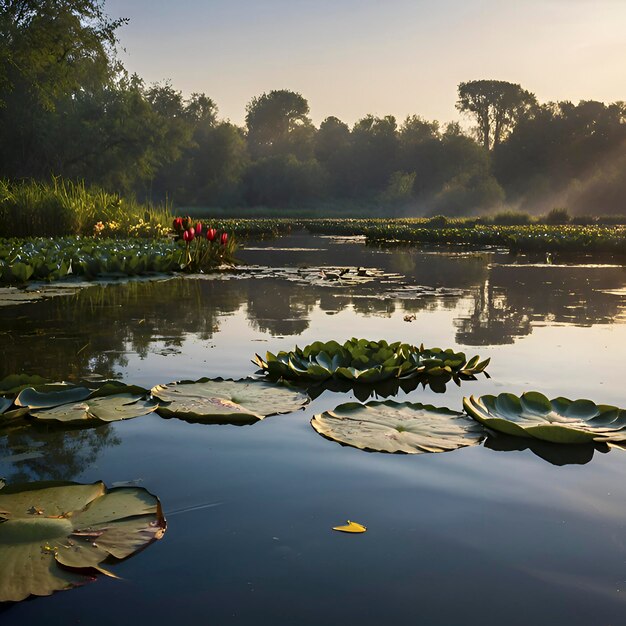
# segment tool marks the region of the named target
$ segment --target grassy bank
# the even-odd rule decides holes
[[[0,237],[64,236],[69,235],[93,235],[97,224],[102,236],[158,237],[166,233],[171,225],[172,215],[169,207],[147,205],[96,189],[87,188],[84,184],[54,179],[49,183],[30,181],[11,182],[0,178]]]

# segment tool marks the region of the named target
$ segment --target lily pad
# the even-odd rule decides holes
[[[531,437],[548,442],[568,444],[581,444],[593,442],[617,442],[626,441],[626,411],[610,405],[596,405],[593,401],[581,399],[574,401],[561,397],[550,400],[539,392],[526,392],[519,397],[509,393],[502,393],[498,396],[486,395],[477,398],[473,396],[463,398],[464,407],[469,415],[492,430],[519,437]]]
[[[64,423],[81,424],[92,422],[111,422],[134,418],[146,415],[156,410],[158,406],[157,401],[143,399],[143,395],[136,395],[128,393],[112,395],[90,398],[82,402],[65,404],[47,409],[29,411],[31,416],[39,420],[53,420]]]
[[[250,379],[236,380],[212,379],[203,378],[197,381],[184,381],[157,386],[152,389],[152,395],[159,400],[158,413],[165,417],[175,417],[194,422],[235,424],[251,424],[268,416],[295,411],[303,407],[309,400],[308,395],[285,386]]]
[[[109,573],[101,567],[109,559],[125,559],[164,535],[166,525],[159,500],[143,488],[120,488],[108,490],[101,481],[90,486],[67,482],[15,484],[0,490],[0,601],[20,601],[32,595],[44,596],[94,580],[96,572]]]
[[[467,446],[478,444],[485,436],[483,428],[474,424],[462,414],[451,410],[418,403],[399,403],[392,401],[380,402],[374,401],[366,404],[354,403],[342,404],[332,411],[317,415],[311,420],[311,424],[316,431],[325,437],[346,445],[369,451],[414,454],[429,452],[444,452]]]
[[[439,377],[445,382],[453,378],[456,382],[474,379],[477,374],[485,372],[489,359],[481,361],[477,355],[468,361],[464,353],[448,349],[418,347],[402,342],[388,343],[384,340],[374,341],[353,338],[342,345],[335,341],[316,342],[301,349],[296,346],[295,350],[288,352],[282,351],[277,354],[267,352],[265,359],[256,354],[253,362],[272,378],[301,379],[324,381],[333,378],[368,384],[374,384],[391,379],[428,379],[430,384]]]
[[[85,387],[78,387],[71,385],[66,385],[60,384],[55,386],[54,390],[39,391],[32,387],[25,388],[19,393],[14,402],[19,407],[27,407],[31,409],[40,409],[56,407],[64,404],[80,402],[85,399],[92,393],[91,390]]]

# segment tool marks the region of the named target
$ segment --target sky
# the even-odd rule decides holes
[[[367,114],[396,116],[400,121],[410,113],[444,122],[462,119],[455,108],[458,82],[479,79],[497,79],[518,83],[535,94],[540,101],[595,99],[607,102],[626,100],[626,0],[172,0],[106,0],[105,7],[110,17],[126,17],[131,21],[119,31],[122,61],[129,71],[138,73],[147,83],[168,80],[186,95],[203,91],[217,103],[220,116],[240,125],[244,121],[246,104],[253,97],[278,88],[300,92],[309,102],[314,124],[333,114],[351,125]]]

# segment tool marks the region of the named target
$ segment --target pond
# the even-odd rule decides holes
[[[280,624],[399,623],[448,624],[622,624],[626,595],[626,453],[491,437],[481,445],[440,454],[398,455],[371,453],[337,444],[318,435],[308,423],[314,415],[355,398],[354,393],[324,392],[302,410],[244,426],[193,424],[153,415],[85,430],[31,429],[0,434],[0,477],[10,482],[53,480],[137,485],[160,497],[168,525],[164,538],[133,557],[110,567],[122,581],[104,577],[72,591],[0,606],[1,624],[146,623]],[[297,234],[251,245],[239,253],[240,260],[260,267],[235,274],[93,286],[65,296],[0,307],[0,335],[3,347],[0,377],[20,372],[69,381],[115,378],[146,387],[178,380],[211,377],[239,378],[256,373],[250,358],[323,340],[361,337],[453,348],[490,358],[489,375],[437,393],[426,387],[397,397],[461,411],[463,395],[538,390],[549,397],[588,398],[600,403],[626,406],[623,378],[626,341],[626,266],[615,259],[514,257],[497,250],[371,248],[359,240]],[[331,531],[350,518],[367,526],[365,534],[350,535]],[[333,276],[348,266],[353,268],[338,280]]]

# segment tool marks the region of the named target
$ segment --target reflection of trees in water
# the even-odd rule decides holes
[[[421,285],[436,287],[444,286],[450,288],[466,289],[478,285],[486,279],[488,272],[488,263],[493,255],[481,253],[469,253],[465,254],[440,252],[425,252],[422,248],[408,247],[392,248],[388,254],[388,270],[402,274],[408,278],[411,283]]]
[[[315,288],[278,279],[248,280],[247,302],[247,315],[253,327],[262,332],[266,332],[274,336],[281,335],[299,335],[309,327],[309,315],[318,302],[319,292]]]
[[[4,458],[11,464],[11,456],[22,455],[26,457],[40,453],[37,458],[26,458],[22,460],[15,460],[12,464],[12,471],[3,476],[10,482],[25,482],[35,480],[69,480],[78,476],[97,460],[98,453],[106,447],[119,445],[120,441],[110,424],[95,428],[66,430],[52,429],[34,424],[17,426],[0,432],[0,463]]]
[[[389,317],[399,310],[411,313],[457,308],[461,300],[459,296],[420,296],[399,301],[384,294],[397,288],[393,282],[316,286],[274,278],[225,280],[180,279],[92,287],[74,295],[13,307],[0,308],[0,331],[3,343],[3,358],[0,364],[0,377],[23,372],[55,379],[78,380],[93,373],[108,378],[127,365],[127,356],[131,351],[146,359],[150,352],[170,347],[178,350],[190,335],[206,341],[218,331],[221,316],[236,313],[246,315],[253,328],[275,335],[299,335],[307,329],[312,312],[316,307],[330,314],[352,307],[359,316]],[[416,268],[415,283],[419,283],[417,273],[426,272],[423,284],[468,287],[472,303],[468,314],[456,320],[458,342],[467,345],[503,344],[530,333],[534,322],[561,322],[580,325],[614,322],[624,309],[620,297],[600,291],[623,287],[625,274],[621,268],[600,268],[540,266],[495,266],[489,269],[483,256],[424,255],[415,250],[397,249],[390,253],[377,253],[388,264],[399,255],[406,255],[405,262]]]
[[[0,328],[10,339],[6,341],[0,372],[2,376],[18,372],[36,373],[46,377],[76,380],[93,373],[106,377],[113,377],[116,368],[127,364],[126,353],[132,350],[145,358],[154,342],[161,342],[167,346],[181,346],[186,334],[191,333],[203,339],[210,339],[218,328],[219,316],[236,311],[246,299],[245,288],[236,288],[236,280],[225,289],[222,281],[173,279],[159,282],[132,282],[118,285],[94,286],[72,296],[56,298],[19,307],[19,315],[15,316],[16,307],[5,307],[0,312]]]
[[[478,289],[473,292],[473,308],[469,315],[456,320],[458,343],[470,345],[483,345],[512,343],[514,338],[531,334],[533,322],[565,323],[580,326],[613,323],[623,310],[619,296],[602,291],[623,287],[626,276],[623,269],[607,267],[601,268],[538,266],[519,266],[496,266],[491,270],[489,279]]]
[[[530,321],[527,315],[514,309],[508,304],[506,295],[499,290],[495,291],[491,280],[487,280],[480,288],[474,291],[473,296],[474,303],[473,310],[469,316],[455,320],[457,328],[456,341],[461,344],[472,345],[488,345],[513,343],[514,337],[526,336],[532,332]]]

